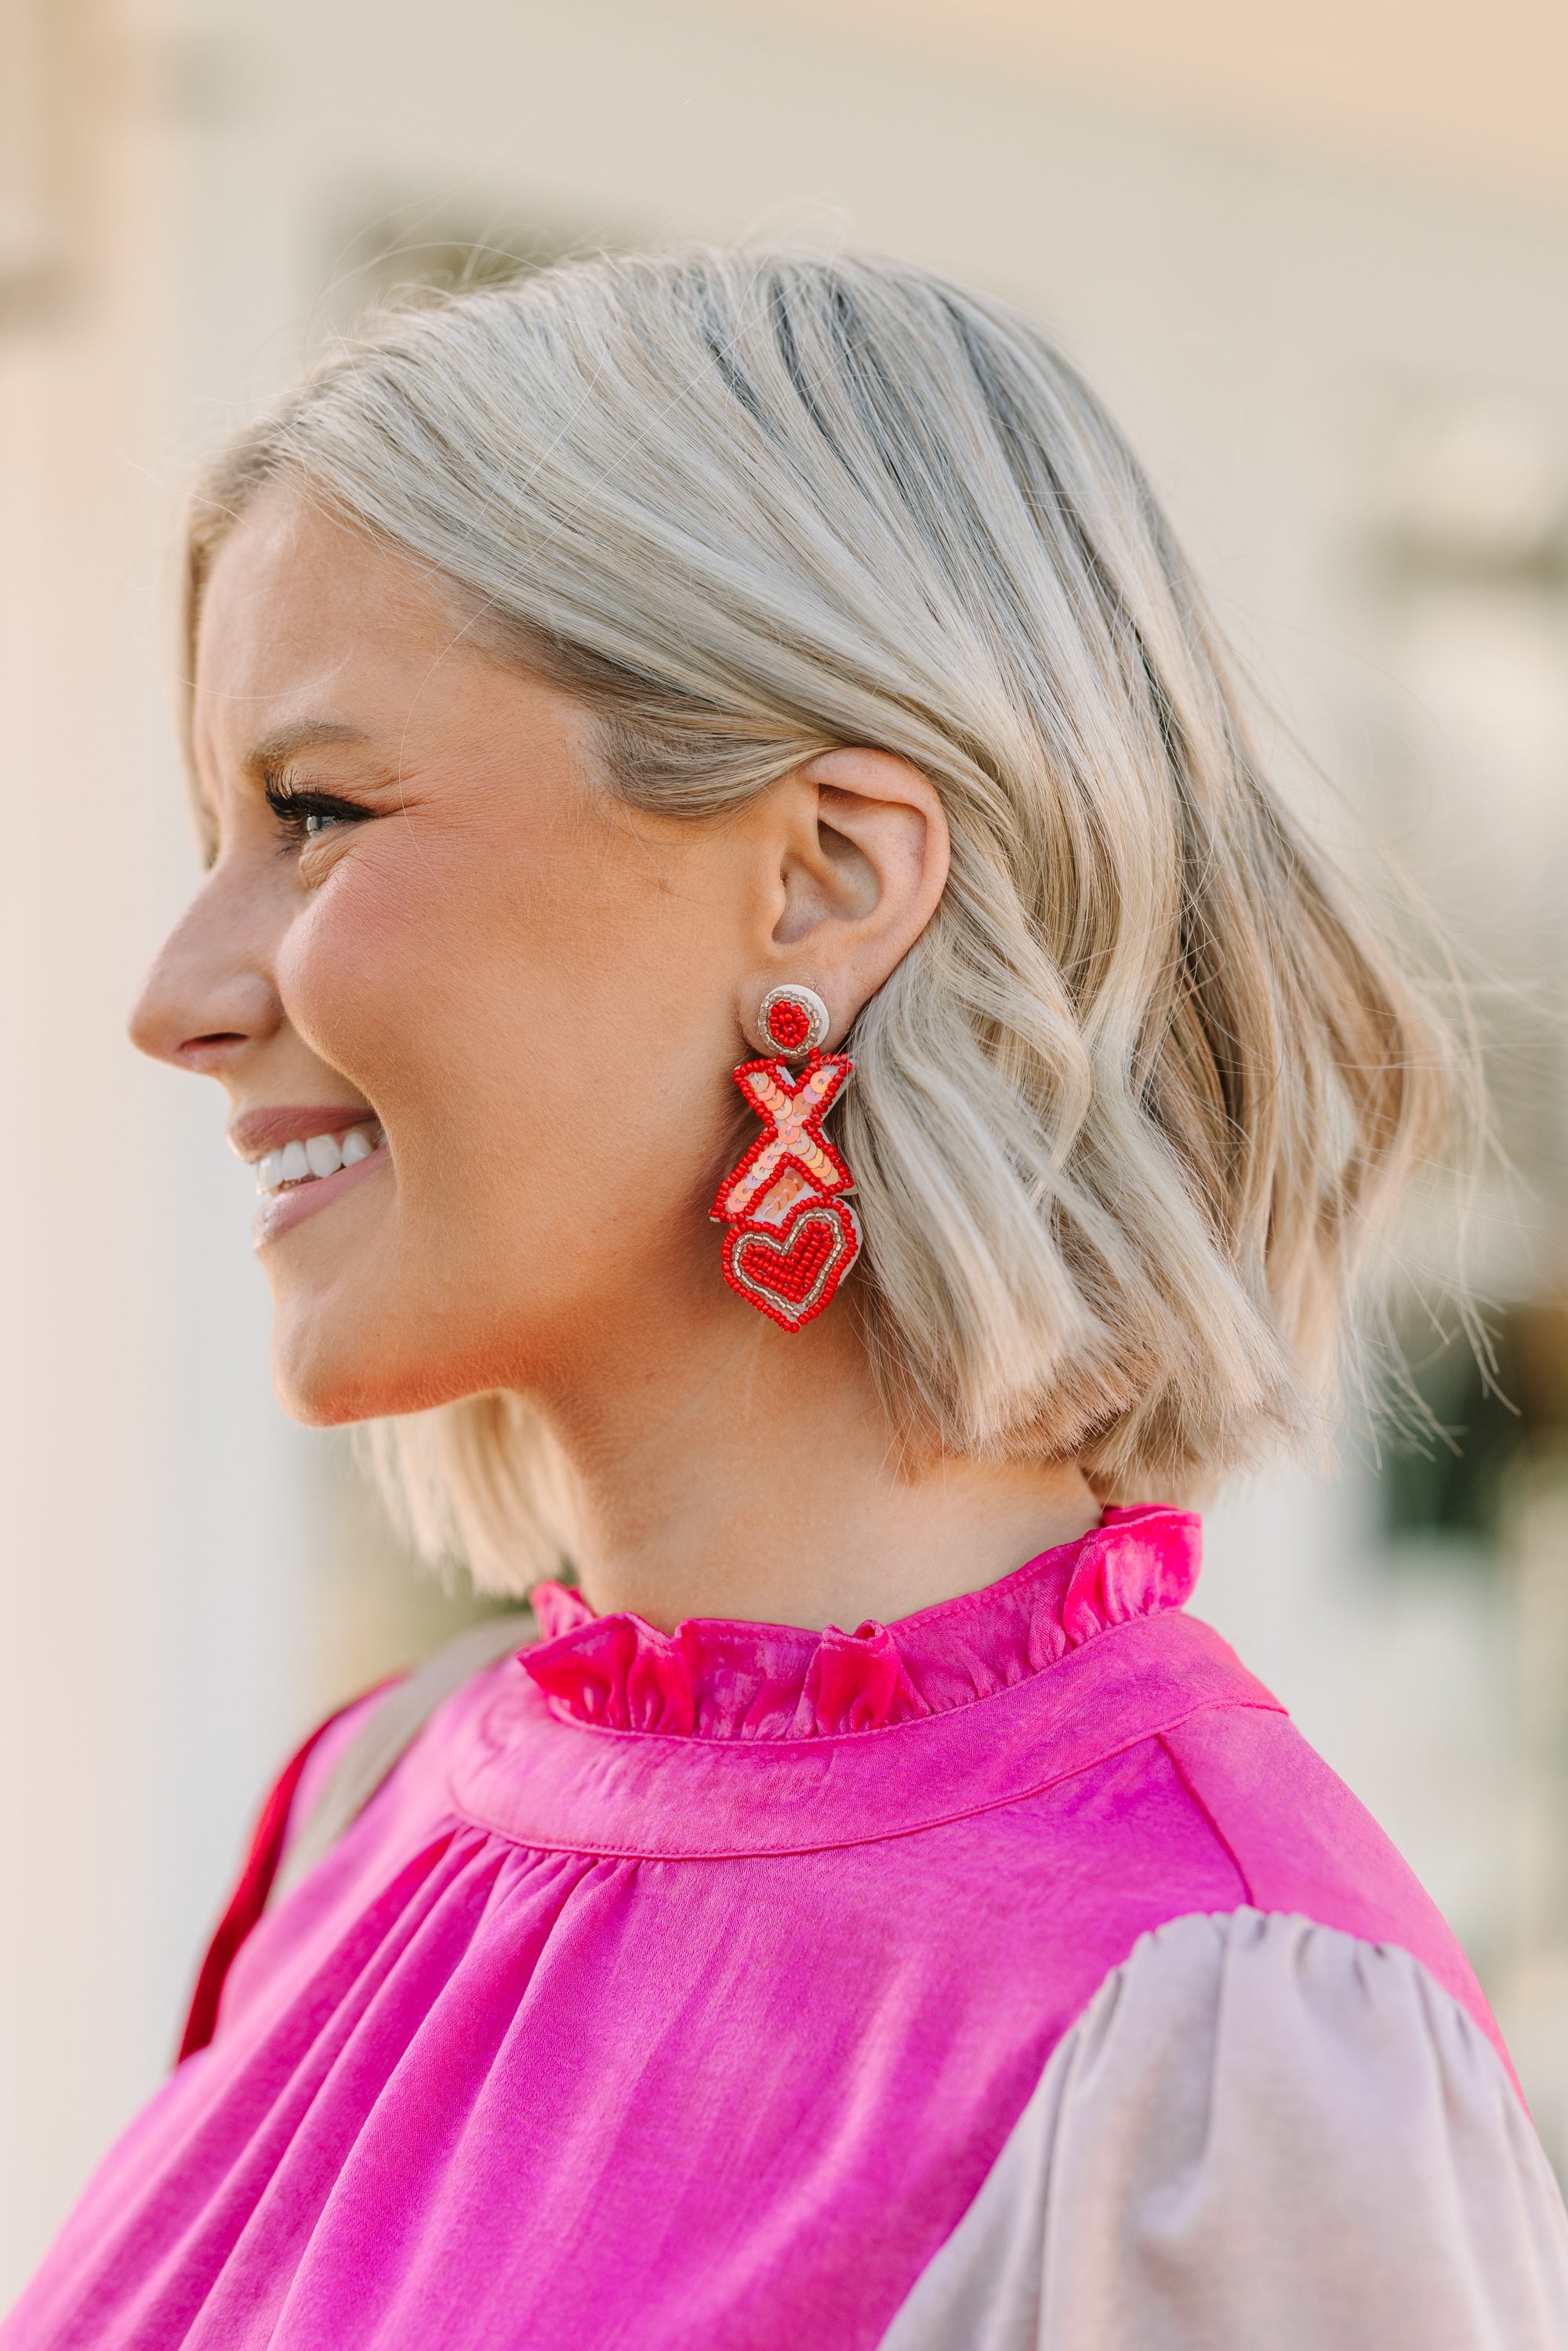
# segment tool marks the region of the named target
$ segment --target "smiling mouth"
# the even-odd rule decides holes
[[[359,1123],[344,1131],[321,1133],[267,1150],[255,1162],[257,1191],[267,1199],[326,1178],[369,1158],[384,1144],[383,1131],[376,1122]]]

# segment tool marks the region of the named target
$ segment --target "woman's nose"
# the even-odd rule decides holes
[[[131,1039],[141,1051],[182,1069],[219,1074],[277,1030],[281,1016],[273,986],[261,959],[246,949],[236,907],[212,883],[197,897],[166,941],[143,984],[129,1023]]]

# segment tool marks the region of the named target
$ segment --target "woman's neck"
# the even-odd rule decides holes
[[[1045,1549],[1076,1539],[1097,1522],[1100,1507],[1077,1465],[997,1463],[951,1457],[911,1464],[882,1408],[852,1319],[827,1316],[797,1333],[724,1330],[724,1343],[663,1364],[601,1364],[601,1376],[551,1410],[582,1485],[584,1540],[579,1562],[585,1595],[600,1614],[631,1610],[666,1631],[686,1617],[717,1617],[851,1629],[870,1617],[885,1623],[993,1582]]]

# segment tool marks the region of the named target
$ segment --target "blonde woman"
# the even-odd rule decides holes
[[[532,1607],[332,1722],[279,1782],[204,1980],[183,2063],[101,2170],[0,2338],[7,2349],[535,2350],[968,2351],[1545,2346],[1568,2341],[1563,2211],[1477,1982],[1446,1927],[1379,1832],[1186,1600],[1199,1558],[1192,1498],[1315,1422],[1357,1272],[1406,1176],[1444,1124],[1441,1029],[1262,774],[1214,626],[1150,490],[1104,410],[1030,327],[995,304],[899,264],[753,250],[572,266],[389,323],[314,375],[210,468],[191,531],[192,758],[209,875],[146,984],[136,1041],[228,1090],[235,1146],[257,1166],[280,1394],[309,1423],[371,1422],[414,1529]]]

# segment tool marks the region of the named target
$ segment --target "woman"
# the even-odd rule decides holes
[[[377,1420],[413,1525],[500,1593],[538,1587],[531,1643],[516,1624],[337,1719],[279,1785],[174,2076],[105,2164],[0,2340],[21,2346],[1536,2346],[1568,2340],[1563,2213],[1475,1979],[1437,1915],[1375,1827],[1185,1600],[1198,1561],[1191,1497],[1319,1419],[1338,1328],[1375,1232],[1444,1119],[1440,1029],[1261,775],[1212,624],[1147,485],[1094,398],[1019,319],[910,266],[778,251],[574,266],[396,321],[328,365],[217,460],[192,528],[192,762],[211,872],[146,984],[136,1041],[228,1089],[235,1146],[257,1166],[280,1394],[309,1423]]]

